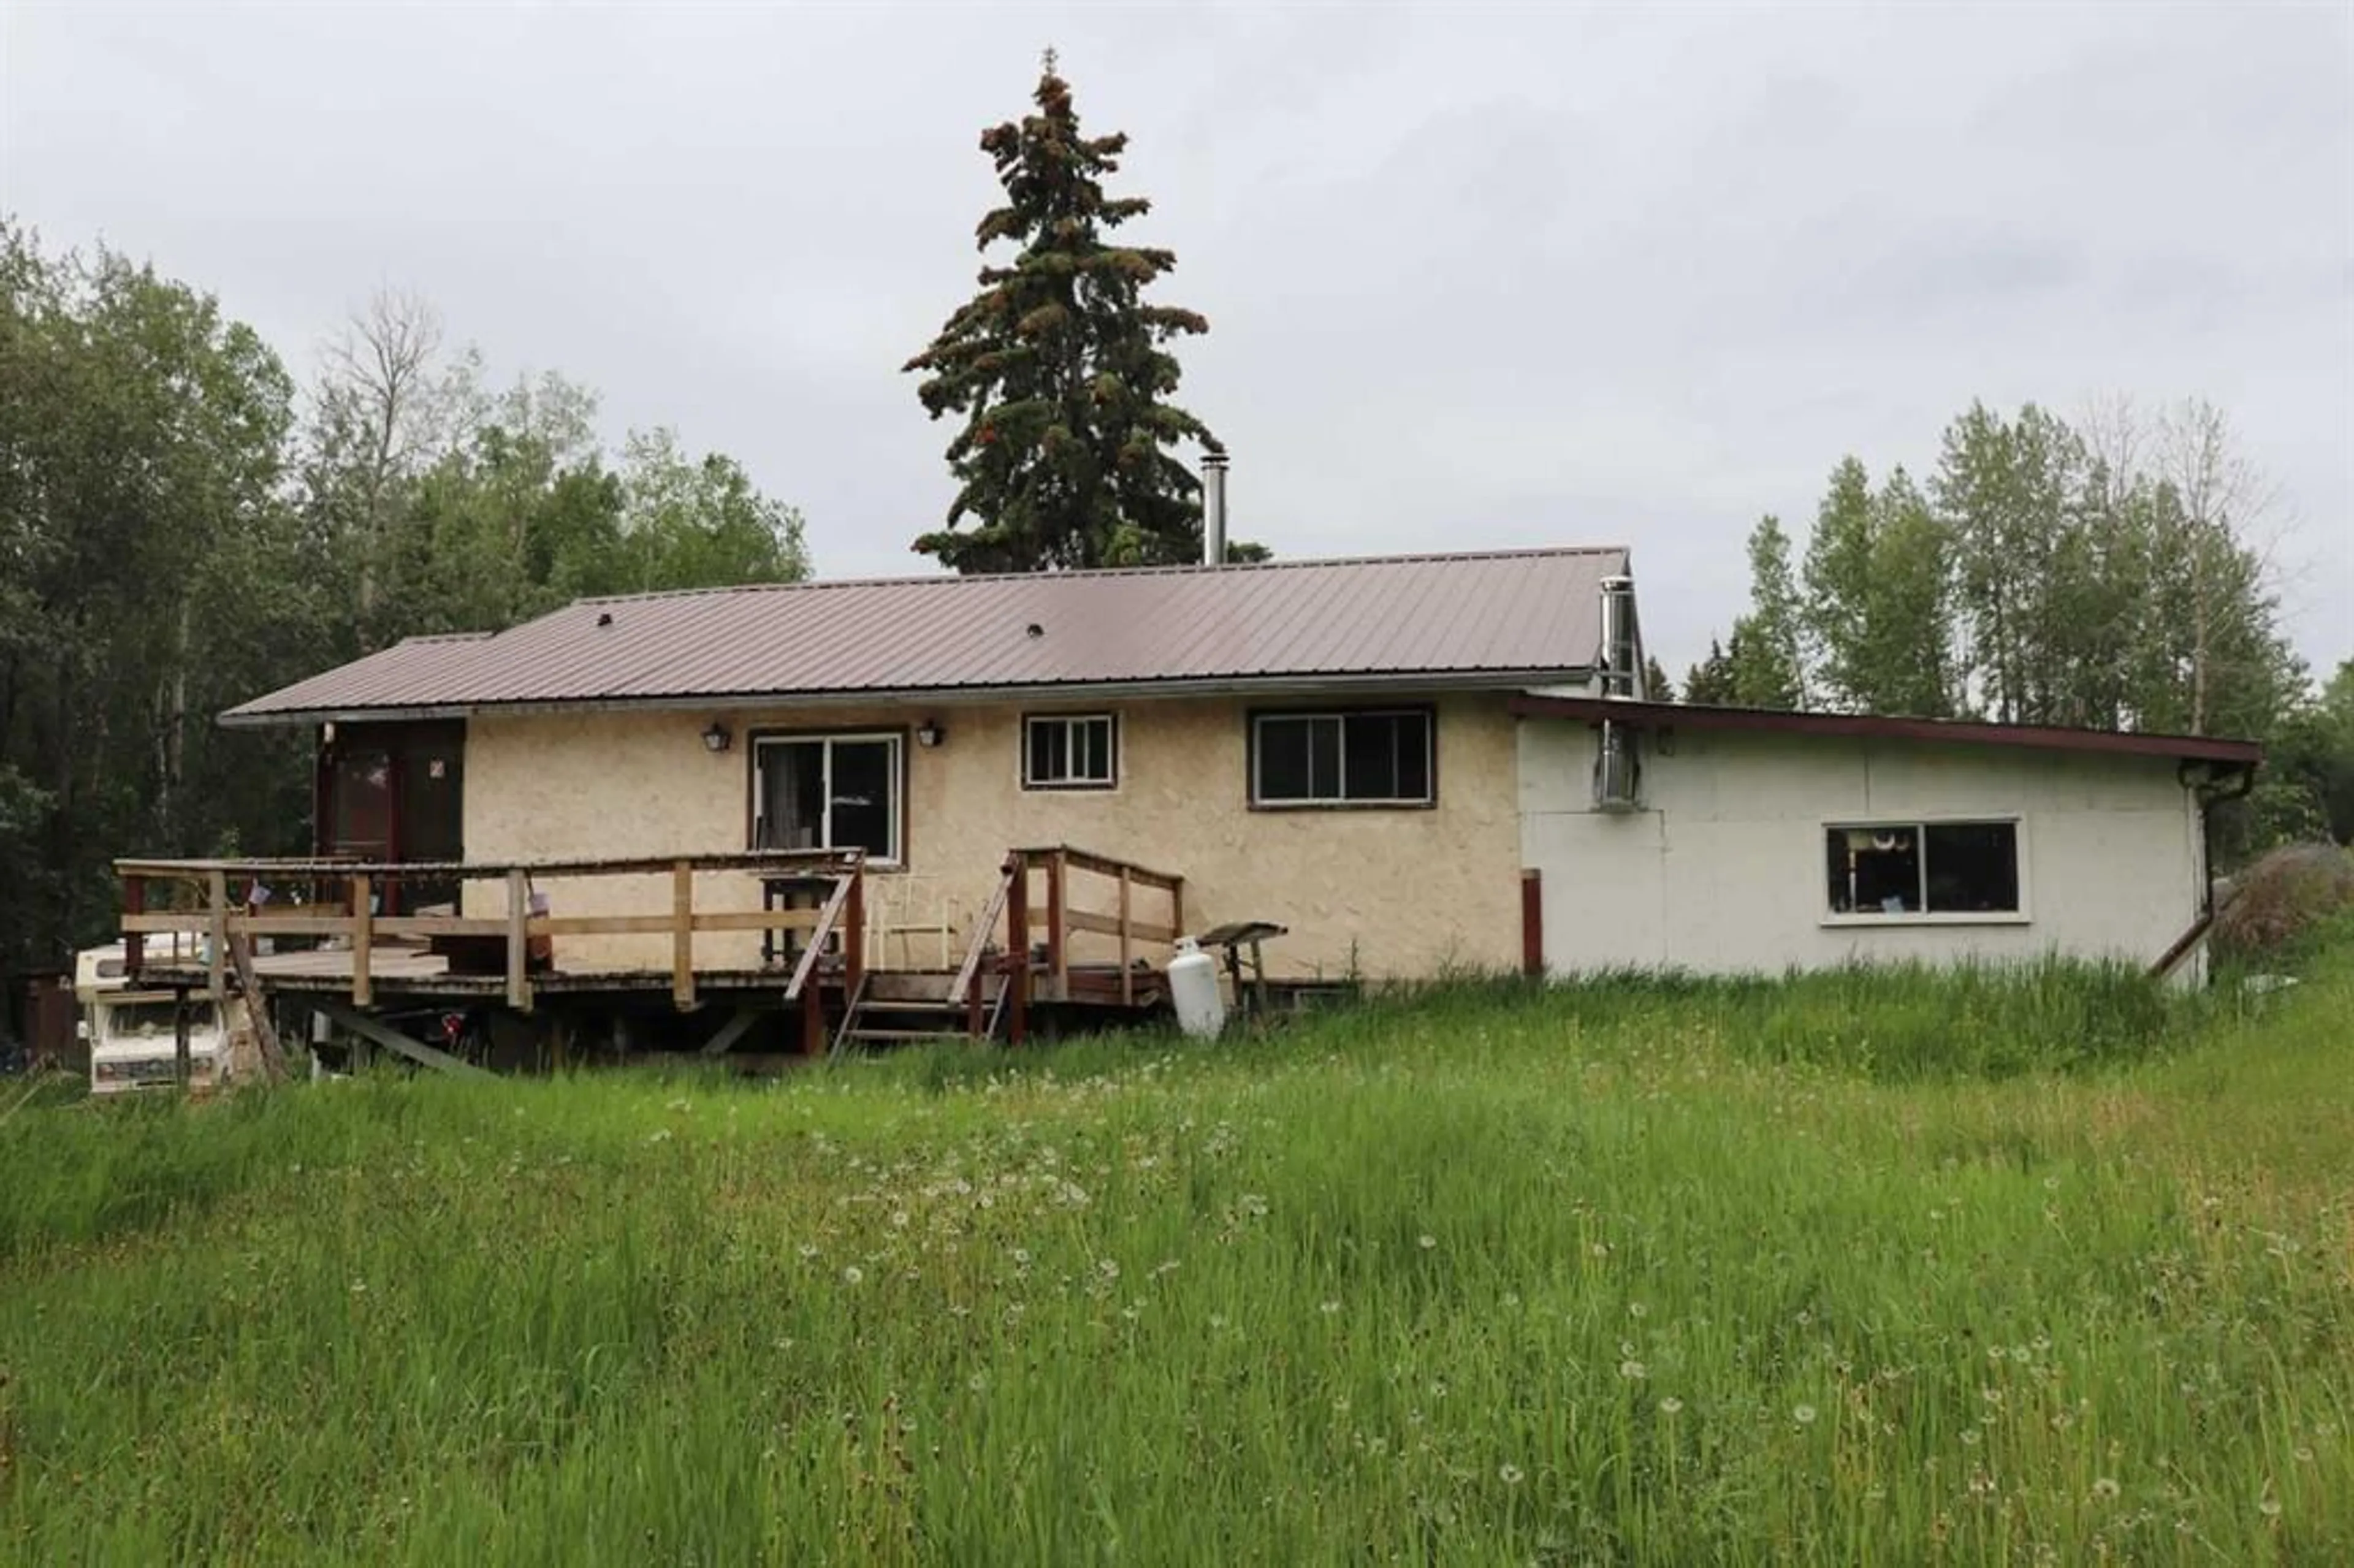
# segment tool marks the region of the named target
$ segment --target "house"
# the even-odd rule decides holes
[[[2157,962],[2200,919],[2206,895],[2204,807],[2253,777],[2258,747],[2234,740],[1697,707],[1649,701],[1628,552],[1610,547],[757,587],[586,600],[495,635],[418,638],[234,708],[224,722],[316,728],[321,853],[393,862],[542,862],[770,849],[864,850],[883,963],[949,969],[985,912],[1009,847],[1056,843],[1182,876],[1184,928],[1257,918],[1286,927],[1268,969],[1297,976],[1422,977],[1445,971],[1670,966],[1729,972],[1889,959],[2024,958],[2050,951]],[[567,878],[552,867],[534,883],[545,908],[591,916],[664,898],[661,877]],[[558,969],[662,969],[669,938],[623,931],[557,937]],[[747,875],[698,894],[699,907],[760,907],[758,882]],[[499,885],[453,883],[440,895],[495,916]],[[755,965],[760,936],[749,929],[700,938]]]

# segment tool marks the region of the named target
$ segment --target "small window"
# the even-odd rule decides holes
[[[1025,718],[1023,781],[1024,789],[1108,789],[1117,782],[1117,724],[1112,715],[1037,715]]]
[[[1431,714],[1424,710],[1255,715],[1252,727],[1251,800],[1256,806],[1380,805],[1425,806],[1434,803]]]
[[[761,849],[843,851],[859,847],[874,860],[896,863],[900,858],[901,812],[901,739],[897,735],[761,737],[755,745],[755,846]]]
[[[2020,912],[2018,827],[2014,821],[1892,823],[1830,827],[1826,833],[1829,908],[1838,916],[2015,915]]]

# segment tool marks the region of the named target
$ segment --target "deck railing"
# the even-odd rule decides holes
[[[126,969],[134,974],[148,967],[147,941],[154,937],[172,938],[164,967],[182,968],[184,938],[197,943],[186,961],[203,969],[207,994],[225,995],[231,942],[257,938],[310,938],[350,949],[350,999],[360,1007],[372,1001],[371,965],[379,938],[504,945],[501,959],[506,1001],[521,1011],[532,1008],[537,960],[558,937],[669,936],[673,1001],[683,1009],[697,1004],[695,938],[705,933],[804,933],[800,953],[781,996],[810,1010],[819,997],[811,978],[838,936],[845,976],[854,987],[864,970],[864,853],[790,851],[591,860],[368,863],[332,860],[125,860],[115,863],[122,885]],[[538,881],[663,875],[670,877],[670,896],[658,911],[559,916],[535,904]],[[500,886],[504,905],[497,915],[377,914],[380,896],[403,881]],[[815,906],[718,910],[696,907],[695,876],[705,872],[748,874],[779,890],[805,892],[821,899]]]
[[[1116,963],[1116,980],[1106,984],[1102,1000],[1134,1005],[1140,949],[1159,949],[1162,960],[1183,929],[1183,877],[1066,845],[1013,850],[1006,858],[1001,887],[1005,926],[1008,1036],[1018,1044],[1025,1034],[1028,1008],[1041,987],[1046,999],[1061,1002],[1076,1000],[1072,983],[1074,965],[1087,965],[1088,958],[1074,958],[1075,938],[1111,947],[1089,966],[1100,971],[1106,958]],[[1143,919],[1137,908],[1140,895],[1165,901],[1166,921]],[[1111,908],[1094,907],[1075,895],[1084,889],[1110,899]],[[981,928],[994,926],[995,902]],[[1044,927],[1043,951],[1032,937]],[[1043,877],[1044,889],[1033,889],[1033,879]],[[961,983],[978,985],[970,974]],[[968,992],[969,1009],[978,992]]]

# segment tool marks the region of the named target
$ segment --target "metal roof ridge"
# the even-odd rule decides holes
[[[783,582],[752,583],[584,597],[570,601],[570,608],[728,595],[887,587],[936,587],[990,582],[1047,582],[1066,580],[1202,576],[1229,577],[1323,567],[1403,565],[1620,555],[1631,556],[1630,547],[1621,545],[1580,545],[1295,558],[1223,564],[1190,563],[1129,567],[1101,567],[988,573],[803,579]],[[450,634],[488,636],[493,633]]]

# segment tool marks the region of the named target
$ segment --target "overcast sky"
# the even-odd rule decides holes
[[[2215,399],[2274,481],[2292,632],[2318,666],[2354,654],[2354,32],[2347,5],[2038,6],[1045,8],[98,4],[16,0],[0,6],[0,205],[59,245],[104,240],[217,293],[306,376],[335,324],[381,282],[423,291],[499,373],[553,367],[600,389],[610,430],[660,422],[743,460],[762,487],[802,507],[822,575],[928,570],[906,547],[951,495],[933,426],[898,368],[972,288],[971,228],[995,192],[977,132],[1025,109],[1042,45],[1058,47],[1087,127],[1134,138],[1119,188],[1156,204],[1127,234],[1179,252],[1160,298],[1204,312],[1214,331],[1185,347],[1183,398],[1233,450],[1235,531],[1291,556],[1612,542],[1633,546],[1652,647],[1679,673],[1744,602],[1743,536],[1763,511],[1803,522],[1841,454],[1926,471],[1946,422],[1975,398],[2078,411],[2095,396]]]

